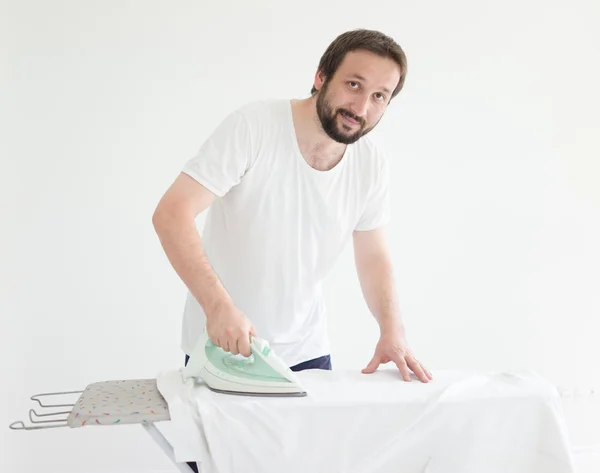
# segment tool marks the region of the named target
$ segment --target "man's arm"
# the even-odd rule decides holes
[[[355,263],[363,295],[370,311],[378,322],[381,332],[392,330],[404,332],[394,283],[393,268],[382,228],[368,231],[355,231],[353,235],[354,255]]]
[[[200,236],[196,227],[195,219],[198,215],[209,207],[216,197],[214,194],[186,174],[181,173],[169,188],[160,201],[153,215],[152,220],[153,225],[165,252],[172,266],[193,295],[205,310],[211,311],[224,300],[228,300],[228,295],[217,277],[204,252]]]
[[[406,341],[404,326],[400,313],[394,282],[393,268],[382,228],[368,231],[354,231],[353,238],[355,263],[359,280],[364,298],[370,311],[378,322],[380,329],[380,338],[373,357],[363,373],[373,373],[381,363],[394,362],[406,381],[410,380],[409,369],[413,371],[422,382],[427,382],[432,379],[431,373],[416,360]]]
[[[152,217],[153,224],[165,252],[173,268],[206,313],[208,334],[216,345],[234,354],[241,353],[248,356],[250,352],[248,333],[254,333],[254,329],[246,317],[238,310],[210,264],[204,251],[201,239],[194,219],[216,199],[215,195],[187,174],[181,173],[167,191],[160,201]]]

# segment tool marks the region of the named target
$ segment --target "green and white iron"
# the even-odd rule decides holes
[[[201,378],[211,390],[228,394],[266,396],[306,396],[307,392],[302,386],[297,376],[274,352],[267,341],[250,336],[251,356],[234,355],[215,345],[210,339],[205,328],[193,350],[186,365],[182,370],[183,381]]]

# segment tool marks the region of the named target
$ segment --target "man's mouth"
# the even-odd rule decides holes
[[[351,117],[344,112],[342,111],[341,110],[340,114],[345,122],[351,125],[356,125],[360,124],[360,122]]]

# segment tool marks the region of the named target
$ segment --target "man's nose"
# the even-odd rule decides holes
[[[351,111],[358,117],[364,120],[367,114],[368,104],[368,97],[366,96],[356,97],[351,106]]]

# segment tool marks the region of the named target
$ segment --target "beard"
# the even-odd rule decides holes
[[[370,132],[374,127],[367,128],[365,120],[355,115],[349,110],[341,108],[334,110],[327,96],[328,85],[326,81],[317,96],[316,108],[317,114],[323,129],[330,138],[339,143],[346,144],[350,144],[354,143],[363,136]],[[344,115],[356,121],[359,126],[357,130],[352,132],[352,128],[344,123],[338,125],[338,115],[342,116]]]

